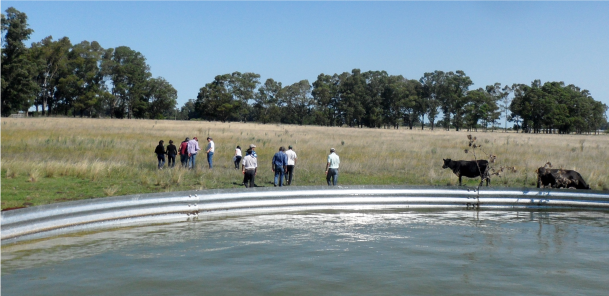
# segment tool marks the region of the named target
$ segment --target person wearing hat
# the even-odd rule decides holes
[[[209,169],[212,169],[213,165],[213,157],[214,153],[215,145],[212,138],[211,137],[207,137],[208,145],[206,149],[208,163],[209,165]]]
[[[251,144],[250,144],[249,148],[252,149],[252,156],[255,158],[257,158],[257,155],[255,150],[256,146],[257,145]]]
[[[283,182],[284,174],[287,169],[287,162],[288,160],[286,154],[284,153],[285,149],[284,146],[280,147],[278,152],[273,156],[272,163],[272,168],[271,168],[274,173],[274,185],[276,188],[278,184],[281,188],[283,186]]]
[[[188,142],[188,149],[189,165],[189,169],[194,169],[196,168],[195,163],[196,156],[199,150],[201,150],[198,143],[198,139],[199,138],[195,137],[193,139]]]
[[[339,166],[340,162],[339,157],[335,152],[335,148],[331,148],[330,153],[327,158],[327,162],[325,174],[326,174],[326,178],[328,186],[332,185],[331,184],[330,180],[332,179],[332,183],[335,187],[336,186],[338,181],[338,174]]]
[[[168,163],[168,167],[173,168],[175,165],[175,161],[177,153],[177,147],[174,145],[172,139],[171,141],[170,139],[169,144],[167,147]]]
[[[285,177],[287,185],[291,185],[293,178],[293,173],[294,167],[296,163],[297,157],[296,153],[292,150],[294,148],[290,145],[285,153],[288,159],[287,165],[287,169]]]
[[[165,161],[165,156],[166,152],[164,147],[163,145],[164,141],[162,140],[160,140],[158,145],[155,150],[155,154],[157,154],[158,164],[158,169],[162,169],[164,165]]]
[[[182,167],[186,168],[187,167],[189,162],[188,155],[188,147],[189,137],[186,137],[184,141],[180,144],[180,151],[181,161]]]

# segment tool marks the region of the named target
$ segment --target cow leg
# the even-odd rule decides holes
[[[462,176],[459,175],[459,186],[462,186]]]

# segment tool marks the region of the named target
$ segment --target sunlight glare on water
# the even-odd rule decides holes
[[[342,295],[355,294],[394,295],[398,294],[417,295],[605,295],[609,275],[608,262],[609,212],[467,211],[318,211],[298,213],[233,217],[211,220],[198,220],[151,226],[134,227],[63,236],[2,246],[2,295],[266,295],[270,294],[311,295]]]

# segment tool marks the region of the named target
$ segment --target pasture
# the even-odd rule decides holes
[[[232,160],[235,146],[240,145],[245,152],[250,143],[256,144],[258,156],[258,171],[256,182],[258,186],[272,186],[271,158],[280,146],[292,145],[298,156],[293,186],[326,185],[324,172],[326,157],[331,147],[335,147],[341,159],[339,185],[426,185],[445,186],[458,184],[458,179],[449,169],[442,170],[443,158],[474,160],[473,150],[468,145],[467,134],[475,136],[481,148],[474,150],[478,159],[488,159],[483,151],[498,156],[493,168],[514,167],[515,171],[506,171],[492,179],[491,186],[518,187],[536,187],[536,169],[550,160],[554,168],[578,170],[593,190],[609,190],[609,135],[557,135],[454,131],[409,129],[369,129],[246,123],[228,123],[197,121],[91,119],[69,118],[2,118],[1,129],[1,197],[2,209],[45,204],[63,201],[140,193],[241,187],[242,175],[240,170],[235,170]],[[172,169],[157,170],[157,157],[153,152],[160,139],[164,140],[166,146],[171,138],[178,147],[183,138],[197,136],[202,150],[208,145],[205,139],[209,135],[215,139],[214,169],[209,171],[204,153],[197,156],[197,169],[192,171],[183,169],[178,166]],[[480,180],[464,178],[464,186],[475,186]]]

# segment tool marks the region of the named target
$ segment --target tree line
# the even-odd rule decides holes
[[[27,111],[32,106],[43,115],[66,115],[96,117],[127,118],[163,118],[172,113],[177,103],[177,91],[163,77],[153,78],[144,55],[126,46],[105,49],[96,41],[83,41],[73,45],[67,36],[56,40],[50,35],[39,42],[35,42],[28,48],[24,43],[34,31],[27,25],[27,15],[11,7],[2,16],[2,115],[6,116],[18,111]]]
[[[185,120],[250,121],[265,123],[381,128],[418,127],[473,130],[493,128],[503,125],[526,133],[591,133],[607,127],[607,105],[593,99],[589,91],[561,82],[542,82],[535,80],[530,85],[522,84],[503,85],[499,83],[476,89],[470,89],[475,83],[462,71],[437,71],[425,73],[420,79],[408,79],[400,75],[390,75],[384,71],[371,71],[363,72],[358,69],[333,75],[320,74],[312,84],[307,79],[285,86],[271,78],[261,83],[259,74],[235,72],[216,76],[214,80],[201,87],[196,97],[177,109],[177,91],[162,77],[152,78],[144,55],[125,46],[104,49],[96,42],[85,41],[73,45],[67,37],[55,40],[50,36],[28,48],[23,43],[33,31],[27,27],[27,15],[10,7],[2,17],[2,115],[6,116],[18,110],[27,110],[33,106],[44,115],[94,116],[124,118],[173,118]]]
[[[207,120],[230,121],[254,121],[262,123],[276,123],[381,128],[398,128],[402,126],[412,129],[419,125],[423,128],[426,120],[429,128],[478,130],[499,126],[502,114],[506,130],[508,121],[513,123],[512,128],[530,133],[577,133],[596,132],[607,125],[606,105],[593,99],[588,91],[572,85],[566,85],[562,82],[547,82],[542,85],[539,80],[533,81],[530,86],[524,84],[502,85],[498,83],[481,88],[469,90],[474,82],[462,71],[449,72],[437,71],[426,73],[418,80],[407,79],[400,75],[389,75],[384,71],[361,72],[359,69],[332,75],[320,74],[312,84],[304,80],[285,86],[271,78],[261,84],[259,74],[238,72],[216,76],[213,81],[201,88],[195,100],[190,100],[181,108],[180,119],[201,118]]]

